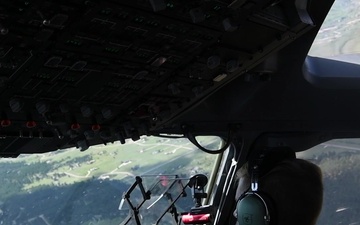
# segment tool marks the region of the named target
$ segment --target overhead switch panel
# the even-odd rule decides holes
[[[117,141],[124,143],[127,138],[138,140],[141,135],[156,134],[159,129],[168,126],[182,113],[188,111],[235,79],[261,64],[270,54],[280,50],[314,27],[308,8],[308,1],[291,0],[287,1],[207,0],[175,0],[169,1],[159,0],[47,1],[33,1],[26,5],[22,1],[2,0],[0,4],[0,108],[4,116],[0,120],[1,137],[4,142],[0,155],[10,155],[9,151],[29,153],[55,150],[60,148],[77,147],[85,151],[91,145]],[[27,144],[17,144],[20,133],[22,142],[26,136],[30,140],[41,137],[52,139],[42,148],[27,147]]]

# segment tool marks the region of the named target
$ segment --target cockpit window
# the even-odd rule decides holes
[[[323,143],[308,150],[297,154],[297,157],[309,160],[318,165],[322,169],[324,185],[324,197],[322,210],[317,225],[339,224],[347,224],[351,225],[360,224],[359,211],[360,213],[360,195],[357,193],[360,186],[360,139],[343,139],[341,140],[334,140]]]
[[[55,225],[66,224],[119,225],[129,214],[129,208],[124,200],[124,194],[136,180],[136,176],[141,177],[145,190],[151,190],[151,198],[142,209],[152,209],[143,211],[141,217],[152,224],[166,208],[171,198],[175,198],[191,176],[198,174],[203,174],[210,178],[218,155],[207,154],[199,150],[185,138],[169,138],[143,137],[137,141],[128,141],[123,145],[117,143],[95,146],[81,153],[78,149],[67,149],[49,153],[32,155],[22,155],[15,159],[0,159],[0,224],[50,224]],[[188,189],[183,197],[182,195],[177,209],[179,213],[187,210],[193,206],[194,202]],[[215,137],[203,137],[199,139],[203,145],[221,146],[222,139]],[[131,202],[136,203],[142,201],[137,189],[132,193]],[[171,215],[166,215],[160,224],[173,224]]]
[[[360,64],[360,38],[359,34],[360,30],[360,2],[357,0],[336,0],[333,5],[322,26],[310,50],[309,55],[312,56],[333,59],[353,63]]]

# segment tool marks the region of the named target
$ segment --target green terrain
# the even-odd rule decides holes
[[[203,153],[185,139],[170,139],[144,137],[137,142],[129,141],[124,145],[118,143],[91,147],[88,151],[81,152],[77,149],[70,149],[36,155],[23,155],[15,159],[0,159],[0,170],[1,181],[0,190],[0,224],[91,224],[119,224],[127,216],[128,210],[118,211],[119,204],[123,194],[135,180],[135,176],[144,176],[164,174],[173,174],[183,178],[187,178],[198,173],[209,175],[216,160],[216,156]],[[220,144],[219,139],[212,137],[207,137],[200,140],[209,148],[215,148]],[[145,188],[150,188],[159,178],[152,176],[143,179]],[[137,202],[141,196],[136,192],[134,198]],[[169,176],[170,182],[173,176]],[[191,205],[193,200],[189,198]]]
[[[320,166],[323,174],[324,188],[324,196],[322,212],[317,224],[322,225],[329,225],[342,224],[353,225],[360,224],[359,214],[360,210],[360,196],[357,192],[360,185],[360,139],[345,139],[343,140],[335,140],[324,143],[304,152],[298,154],[298,157],[304,158],[309,160]]]
[[[323,25],[322,26],[312,47],[309,54],[313,56],[324,57],[331,57],[346,54],[360,54],[360,43],[359,39],[360,25],[360,1],[356,0],[337,0],[334,4]]]

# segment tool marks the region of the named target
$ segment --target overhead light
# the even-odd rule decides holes
[[[20,112],[22,109],[24,105],[24,102],[22,100],[14,98],[15,99],[11,99],[9,102],[9,105],[13,113],[14,112]]]
[[[210,56],[207,61],[207,67],[210,69],[214,69],[220,65],[221,63],[221,58],[217,55],[212,55],[214,56]]]
[[[43,101],[38,102],[36,104],[36,108],[38,112],[38,113],[43,115],[49,111],[50,107],[50,106],[47,102]]]
[[[151,65],[151,66],[158,67],[159,67],[165,63],[167,59],[166,57],[158,57]]]
[[[227,74],[223,73],[225,74],[221,74],[217,76],[212,80],[215,82],[219,82],[226,78],[227,76]]]
[[[150,3],[152,7],[154,12],[159,12],[157,11],[165,10],[166,8],[166,4],[164,0],[150,0]]]
[[[81,112],[84,117],[88,117],[92,116],[94,112],[93,108],[87,105],[84,105],[80,107],[81,111]]]

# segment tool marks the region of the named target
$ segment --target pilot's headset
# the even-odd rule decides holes
[[[259,191],[259,186],[258,179],[265,175],[278,164],[285,159],[289,159],[296,158],[295,153],[289,148],[282,147],[280,148],[272,149],[261,152],[255,159],[250,161],[249,164],[248,171],[251,177],[251,186],[248,191],[241,195],[236,205],[236,210],[238,225],[276,225],[276,206],[273,202],[270,196],[263,192]]]

